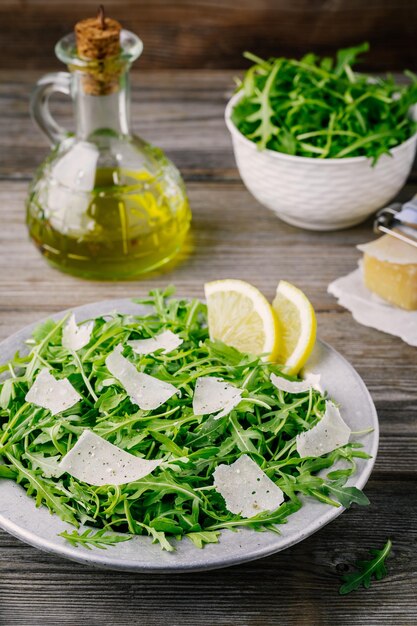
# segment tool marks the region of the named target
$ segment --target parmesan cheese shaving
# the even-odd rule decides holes
[[[135,353],[145,355],[150,354],[158,350],[162,349],[163,353],[168,353],[178,348],[183,342],[181,338],[170,330],[166,330],[154,337],[140,340],[134,340],[127,342],[132,348]]]
[[[341,416],[338,408],[331,401],[326,401],[326,407],[324,415],[314,427],[307,431],[298,434],[296,438],[296,446],[298,454],[302,457],[319,457],[347,444],[351,433],[351,430],[344,421]]]
[[[417,264],[417,248],[411,244],[409,244],[389,235],[384,235],[378,239],[364,244],[358,245],[357,248],[364,253],[381,261],[397,264]]]
[[[278,389],[285,392],[294,394],[303,393],[308,391],[312,388],[320,391],[321,390],[319,386],[320,376],[313,373],[308,373],[303,381],[290,381],[280,376],[278,376],[272,373],[270,376],[270,379],[273,385]]]
[[[214,485],[217,491],[221,494],[225,501],[226,507],[231,513],[238,514],[245,518],[249,518],[263,512],[272,511],[278,508],[284,500],[284,495],[282,491],[259,467],[249,456],[243,455],[231,465],[219,465],[214,472]]]
[[[74,314],[72,314],[62,332],[62,344],[67,350],[75,352],[83,348],[89,343],[94,325],[94,321],[86,323],[80,326],[77,325],[75,319]]]
[[[148,460],[137,457],[121,449],[89,430],[85,430],[71,450],[64,456],[59,465],[60,469],[68,473],[75,478],[88,484],[96,486],[109,485],[122,485],[145,477],[161,464],[162,460]]]
[[[25,400],[43,408],[50,410],[52,415],[59,413],[71,407],[81,399],[80,395],[66,378],[58,380],[53,377],[47,368],[43,368],[37,376],[32,386],[26,395]]]
[[[137,371],[135,365],[122,355],[122,346],[118,345],[107,357],[105,361],[107,369],[117,379],[127,392],[132,402],[137,405],[143,410],[153,410],[164,404],[171,397],[178,392],[175,386],[152,376]]]
[[[213,419],[219,419],[228,414],[238,405],[241,400],[242,392],[241,390],[219,378],[206,376],[198,378],[196,382],[193,399],[193,411],[195,415],[216,414]]]

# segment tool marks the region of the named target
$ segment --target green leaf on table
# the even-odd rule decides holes
[[[387,570],[385,561],[390,554],[392,546],[392,542],[389,538],[385,545],[381,550],[371,548],[370,553],[373,558],[369,560],[359,560],[355,564],[357,571],[346,574],[342,577],[343,583],[339,589],[340,595],[345,595],[357,589],[362,586],[366,589],[370,587],[372,579],[379,580],[383,579],[387,574]]]

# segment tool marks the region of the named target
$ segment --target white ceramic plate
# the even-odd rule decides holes
[[[177,541],[175,552],[170,553],[163,551],[147,537],[135,537],[131,540],[111,546],[104,550],[94,548],[74,547],[57,535],[64,530],[73,530],[72,526],[60,520],[58,516],[50,514],[46,507],[36,508],[34,499],[28,496],[22,487],[10,480],[0,479],[0,527],[21,540],[42,550],[79,562],[103,568],[130,571],[163,573],[207,570],[229,566],[267,556],[282,550],[306,538],[343,513],[343,507],[335,508],[310,498],[304,500],[304,506],[288,518],[288,523],[280,526],[281,535],[244,529],[237,532],[223,531],[218,544],[209,544],[199,550],[189,540]],[[341,412],[345,420],[354,432],[372,427],[372,432],[358,439],[364,444],[364,450],[373,456],[370,460],[358,459],[356,474],[348,482],[362,490],[370,475],[377,454],[379,430],[377,414],[371,397],[359,375],[342,356],[325,343],[318,341],[308,365],[313,372],[320,373],[323,386],[334,400],[341,405]],[[114,312],[140,314],[144,308],[127,300],[112,300],[87,305],[74,309],[77,321]],[[25,351],[24,343],[38,322],[23,329],[0,344],[0,363],[9,360],[17,350]],[[65,313],[61,312],[50,317],[60,319]]]

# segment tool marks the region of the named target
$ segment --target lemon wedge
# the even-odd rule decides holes
[[[275,314],[265,297],[253,286],[241,280],[227,279],[206,283],[204,287],[208,310],[208,323],[210,338],[224,342],[242,352],[258,355],[263,355],[264,360],[274,360],[278,354],[279,340],[279,328]]]
[[[284,371],[289,374],[295,374],[299,372],[309,358],[315,343],[317,326],[315,312],[309,300],[302,291],[287,281],[280,281],[278,285],[276,295],[272,305],[279,322],[281,338],[277,360],[285,366]]]

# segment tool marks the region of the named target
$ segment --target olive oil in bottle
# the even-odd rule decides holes
[[[182,244],[189,228],[190,214],[187,200],[180,181],[175,171],[168,173],[166,164],[163,177],[153,177],[146,171],[132,171],[113,168],[100,168],[95,171],[94,187],[89,191],[80,191],[76,194],[44,173],[33,185],[28,201],[28,225],[31,238],[49,262],[62,271],[88,278],[108,280],[133,278],[161,266],[175,256]]]
[[[130,132],[128,111],[129,107],[128,70],[142,50],[142,44],[134,34],[119,29],[118,23],[102,16],[81,22],[82,49],[91,52],[93,58],[79,57],[74,35],[65,36],[56,47],[57,56],[69,66],[70,74],[47,75],[39,82],[32,101],[32,115],[55,147],[39,170],[32,183],[27,203],[27,222],[31,238],[48,261],[60,270],[88,278],[109,280],[133,278],[161,266],[175,256],[183,242],[189,227],[191,216],[184,185],[177,170],[160,149],[154,148]],[[71,135],[58,126],[49,113],[46,97],[55,90],[67,93],[73,97],[77,133]],[[97,49],[104,50],[101,38],[108,39],[112,54],[110,58],[94,58]],[[118,39],[120,33],[120,51],[115,55]]]

